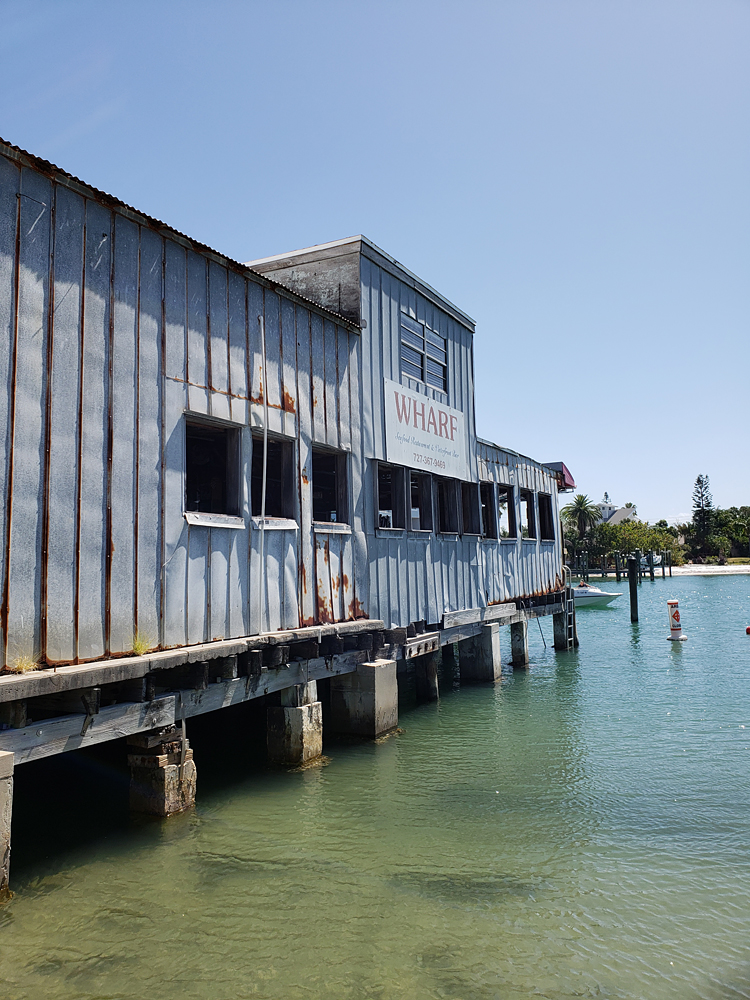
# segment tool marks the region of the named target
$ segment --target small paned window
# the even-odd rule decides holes
[[[185,428],[186,440],[186,474],[185,507],[186,511],[239,515],[239,472],[240,442],[239,429],[235,427],[222,427],[206,422],[187,420]]]
[[[532,491],[526,490],[520,490],[520,496],[521,530],[523,538],[536,538],[536,528],[534,512],[534,495]]]
[[[425,325],[414,320],[407,316],[401,315],[401,374],[419,380],[447,393],[447,344],[446,339]]]
[[[498,529],[500,538],[516,538],[517,534],[515,510],[514,497],[514,488],[511,486],[498,486],[498,504],[497,508],[498,516]]]
[[[406,528],[406,519],[404,485],[404,470],[399,467],[378,463],[377,468],[377,517],[376,526],[380,528]]]
[[[433,527],[432,498],[432,481],[430,475],[414,472],[410,472],[410,528],[414,531],[431,531]]]
[[[269,438],[267,442],[267,454],[265,516],[294,519],[295,513],[294,446],[292,442]],[[263,436],[253,434],[253,446],[251,476],[251,492],[252,514],[257,517],[261,516],[262,509],[263,457]]]
[[[348,522],[347,472],[346,455],[320,450],[312,448],[312,486],[313,520],[319,522]]]
[[[481,532],[482,536],[486,538],[497,538],[497,530],[495,517],[494,490],[493,484],[488,482],[484,482],[480,484],[480,498]]]
[[[437,490],[438,522],[438,530],[442,533],[459,533],[459,504],[457,494],[457,481],[448,479],[436,478]]]
[[[469,534],[480,535],[480,518],[478,490],[476,484],[463,482],[461,486],[463,529],[463,534]]]
[[[551,495],[540,493],[538,494],[539,508],[540,534],[541,539],[546,540],[554,540],[555,537]]]

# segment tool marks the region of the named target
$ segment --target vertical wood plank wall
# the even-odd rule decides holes
[[[0,504],[0,653],[5,663],[27,658],[62,664],[129,652],[137,636],[152,647],[168,647],[369,615],[395,625],[554,589],[559,583],[560,542],[498,542],[470,536],[386,536],[375,530],[374,460],[384,459],[383,377],[399,380],[400,315],[405,312],[439,330],[449,340],[449,393],[409,384],[464,411],[469,428],[470,477],[550,492],[557,518],[556,480],[537,464],[475,441],[471,331],[408,285],[363,256],[361,260],[363,335],[280,288],[212,255],[78,183],[71,185],[21,160],[0,155],[0,464],[4,498]],[[185,413],[231,422],[240,430],[242,529],[189,525],[184,517]],[[253,430],[261,428],[264,397],[269,407],[269,432],[295,442],[299,476],[294,519],[299,527],[265,531],[265,586],[261,588],[260,533],[251,516],[250,482]],[[312,524],[312,446],[347,452],[351,533],[334,533]],[[259,315],[265,323],[267,378],[263,378]]]
[[[350,375],[358,366],[358,334],[241,272],[103,204],[95,192],[76,191],[29,166],[0,155],[0,372],[6,390],[0,395],[0,474],[4,489],[0,508],[2,603],[0,618],[3,663],[27,658],[66,663],[129,652],[135,638],[166,647],[364,615],[367,593],[356,589],[353,536],[314,536],[311,517],[311,445],[351,450]],[[184,520],[185,412],[233,422],[241,431],[243,530],[190,525]],[[295,514],[300,530],[265,531],[266,588],[260,601],[259,531],[251,525],[249,489],[253,426],[258,426],[266,392],[272,432],[296,441],[301,484]],[[326,547],[325,576],[320,594],[316,591],[315,537]],[[265,317],[268,383],[263,387],[258,315]]]

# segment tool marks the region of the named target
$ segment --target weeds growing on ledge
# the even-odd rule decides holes
[[[148,636],[137,631],[136,632],[133,637],[132,644],[132,650],[135,655],[144,655],[151,647],[151,642]]]
[[[27,654],[20,654],[11,662],[7,664],[4,669],[6,673],[21,674],[38,669],[40,666],[38,659]]]

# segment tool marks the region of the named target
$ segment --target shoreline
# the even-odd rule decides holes
[[[750,574],[750,564],[741,564],[720,566],[718,565],[709,565],[689,564],[691,565],[675,566],[672,567],[672,575],[690,576],[691,575],[719,575]]]
[[[750,564],[741,564],[720,566],[713,565],[688,564],[690,565],[672,566],[672,576],[704,576],[727,575],[745,575],[750,574]],[[601,575],[594,566],[589,571],[589,578],[599,579]],[[654,567],[655,579],[661,579],[661,567]],[[623,576],[627,580],[627,569],[623,569]],[[610,571],[607,576],[614,578],[614,571]],[[578,579],[580,574],[572,573],[573,577]],[[646,571],[643,578],[648,578],[648,571]],[[669,578],[669,571],[667,570],[666,580]]]

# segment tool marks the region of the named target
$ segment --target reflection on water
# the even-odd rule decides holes
[[[580,650],[553,654],[550,621],[543,622],[548,649],[536,629],[530,629],[531,671],[506,674],[499,685],[454,690],[447,677],[441,701],[403,713],[400,733],[376,743],[329,742],[326,767],[293,771],[266,769],[257,756],[259,728],[251,714],[237,713],[233,725],[192,730],[200,779],[196,812],[164,822],[133,822],[126,817],[125,776],[117,748],[37,769],[45,801],[32,809],[20,774],[13,871],[16,899],[0,912],[0,983],[8,1000],[130,998],[300,998],[509,1000],[524,997],[750,998],[750,641],[744,633],[750,595],[750,577],[648,580],[640,588],[640,623],[631,626],[627,604],[579,614]],[[689,642],[668,643],[666,598],[679,597]]]

